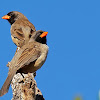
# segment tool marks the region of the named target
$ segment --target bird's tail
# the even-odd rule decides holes
[[[12,70],[14,71],[9,72],[8,76],[2,87],[0,91],[0,96],[2,96],[8,92],[10,84],[14,75],[16,72],[17,71]]]

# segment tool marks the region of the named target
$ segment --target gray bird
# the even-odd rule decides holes
[[[17,72],[29,73],[33,72],[32,73],[38,70],[44,63],[46,59],[48,51],[48,47],[46,43],[46,36],[48,32],[45,32],[41,30],[37,31],[32,35],[32,36],[29,41],[29,42],[24,45],[18,50],[9,64],[8,63],[9,69],[8,76],[2,87],[0,91],[0,96],[2,96],[7,93],[11,82],[13,77]]]

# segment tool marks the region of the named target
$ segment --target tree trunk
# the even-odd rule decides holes
[[[18,74],[14,75],[11,85],[12,86],[13,96],[12,100],[45,100],[43,97],[42,93],[41,92],[38,88],[36,82],[34,78],[36,75],[36,73],[31,73],[25,74],[21,73],[23,74],[20,73],[16,73]]]

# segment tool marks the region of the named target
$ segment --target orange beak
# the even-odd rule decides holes
[[[10,16],[6,15],[1,18],[3,19],[10,19],[12,17]]]
[[[43,32],[40,36],[41,38],[45,37],[48,33],[49,32]]]

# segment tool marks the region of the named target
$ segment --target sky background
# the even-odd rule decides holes
[[[99,100],[98,97],[99,92],[100,88],[100,1],[98,0],[27,0],[15,0],[17,1],[12,0],[8,1],[10,0],[4,0],[0,1],[0,86],[1,88],[6,78],[8,73],[8,69],[6,66],[7,62],[11,60],[15,52],[16,48],[14,44],[11,39],[10,28],[11,27],[9,23],[5,20],[1,19],[1,17],[11,11],[18,11],[22,13],[28,18],[31,23],[33,23],[36,28],[36,30],[40,30],[48,31],[47,42],[47,43],[49,47],[49,53],[47,59],[45,63],[41,69],[37,71],[37,75],[35,79],[36,79],[38,88],[40,89],[45,99],[46,100],[73,100],[77,96],[81,96],[83,100]],[[11,100],[12,96],[12,90],[10,86],[9,92],[5,95],[2,97],[0,97],[0,100]]]

